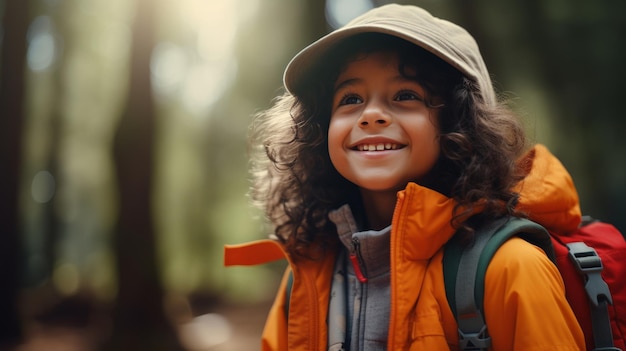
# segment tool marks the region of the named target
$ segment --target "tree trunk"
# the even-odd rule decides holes
[[[0,153],[0,165],[2,165],[2,178],[0,182],[0,224],[2,235],[0,249],[0,346],[18,342],[23,338],[18,306],[18,298],[20,287],[21,247],[19,238],[20,228],[19,224],[18,199],[21,169],[25,79],[24,74],[26,50],[26,35],[28,24],[28,1],[16,0],[7,0],[5,3],[3,24],[4,28],[0,74]]]
[[[153,161],[155,125],[155,117],[150,78],[150,58],[153,45],[153,3],[148,0],[137,0],[136,14],[132,34],[133,43],[131,51],[130,84],[127,106],[119,125],[114,142],[114,160],[117,171],[117,178],[119,190],[119,215],[116,230],[114,234],[114,248],[117,258],[118,293],[113,317],[114,321],[112,336],[104,346],[105,350],[172,351],[181,349],[174,331],[165,315],[163,307],[163,291],[157,266],[155,233],[152,213]]]

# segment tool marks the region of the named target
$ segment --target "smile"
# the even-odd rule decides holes
[[[361,144],[357,145],[354,149],[360,151],[376,151],[395,150],[399,149],[403,147],[403,145],[391,143],[378,143],[376,144]]]

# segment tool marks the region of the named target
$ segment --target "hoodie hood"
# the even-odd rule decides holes
[[[578,195],[572,178],[560,161],[543,145],[536,145],[522,157],[519,163],[527,176],[513,189],[520,194],[518,209],[526,213],[530,219],[542,225],[550,231],[566,234],[574,231],[579,227],[581,220],[581,212]]]
[[[353,20],[343,27],[336,30],[316,41],[298,53],[290,62],[286,68],[283,79],[286,89],[293,95],[299,95],[316,78],[316,72],[324,69],[324,63],[333,54],[333,49],[352,36],[362,33],[381,33],[401,38],[423,48],[453,66],[471,80],[477,83],[480,88],[482,96],[487,104],[495,104],[496,98],[490,77],[475,40],[465,29],[453,23],[433,16],[423,9],[415,6],[407,5],[388,4],[371,10]]]

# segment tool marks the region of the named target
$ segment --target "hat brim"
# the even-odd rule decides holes
[[[345,40],[358,34],[367,33],[382,33],[403,39],[422,48],[438,57],[458,70],[468,78],[478,83],[486,99],[491,103],[495,100],[490,78],[475,40],[465,29],[451,22],[434,17],[428,12],[418,7],[392,4],[376,8],[357,18],[344,27],[334,31],[314,42],[295,55],[286,67],[283,77],[283,83],[288,92],[294,95],[301,93],[315,76],[317,72],[334,48]]]

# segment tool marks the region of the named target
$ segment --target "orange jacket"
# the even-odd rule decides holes
[[[442,268],[442,247],[455,232],[450,222],[454,201],[432,190],[411,183],[399,194],[392,222],[391,245],[391,304],[387,350],[458,350],[457,324],[446,300]],[[498,250],[487,270],[484,303],[486,321],[492,340],[492,351],[512,350],[583,350],[585,344],[583,334],[565,298],[563,283],[557,269],[538,248],[520,239],[511,239]],[[247,244],[226,247],[225,265],[244,264],[256,264],[287,257],[294,277],[288,318],[285,313],[287,271],[283,278],[278,294],[268,316],[262,339],[262,350],[327,350],[327,330],[326,321],[332,272],[335,259],[334,251],[326,255],[323,259],[293,262],[276,241],[265,240]],[[576,191],[569,175],[559,162],[543,146],[537,146],[526,156],[533,161],[529,176],[517,187],[521,194],[520,207],[529,213],[530,217],[552,230],[570,231],[575,229],[580,221],[580,213]]]

